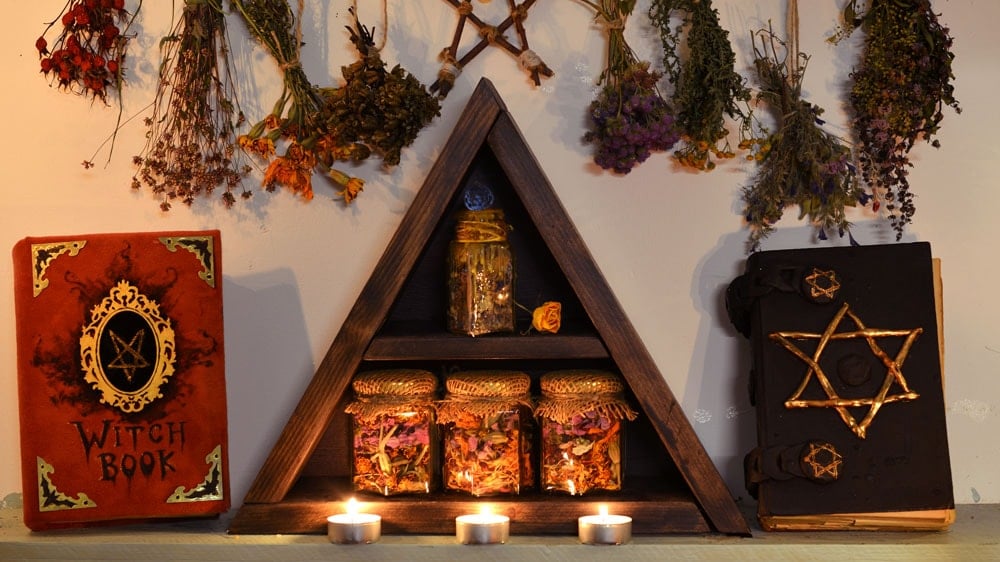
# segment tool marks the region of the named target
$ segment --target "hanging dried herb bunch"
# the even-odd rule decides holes
[[[132,181],[132,188],[141,189],[144,185],[161,197],[161,210],[169,210],[174,200],[190,205],[198,196],[206,196],[219,187],[223,188],[222,199],[227,208],[235,202],[234,191],[241,190],[241,197],[250,197],[250,192],[243,189],[242,180],[251,169],[242,160],[236,141],[236,128],[243,124],[244,117],[239,107],[229,66],[230,50],[221,0],[185,0],[180,18],[160,43],[161,63],[152,112],[144,121],[148,131],[142,153],[132,159],[139,169]]]
[[[625,175],[634,167],[648,159],[652,152],[670,150],[678,140],[672,111],[655,86],[662,75],[650,70],[648,62],[639,60],[624,38],[625,23],[635,6],[635,0],[602,0],[598,3],[587,0],[579,0],[594,10],[596,22],[604,26],[608,36],[606,66],[597,83],[604,85],[589,107],[590,129],[583,138],[584,142],[595,145],[594,162],[601,167]]]
[[[754,65],[759,85],[756,101],[759,106],[771,110],[777,121],[776,131],[771,133],[755,120],[744,120],[743,129],[747,137],[741,143],[741,147],[753,151],[747,159],[758,161],[759,167],[752,184],[743,190],[745,218],[750,229],[750,250],[757,250],[762,239],[772,232],[786,207],[798,205],[800,218],[805,218],[816,227],[819,239],[825,239],[827,231],[836,231],[842,236],[847,233],[853,245],[844,208],[867,203],[869,197],[859,185],[849,148],[837,137],[822,129],[821,108],[802,99],[802,83],[809,57],[803,53],[789,52],[785,44],[768,28],[753,33]]]
[[[271,161],[264,173],[263,184],[266,190],[272,191],[281,185],[309,200],[313,199],[312,176],[314,168],[326,173],[329,179],[341,188],[340,194],[347,204],[353,201],[362,189],[364,181],[331,167],[333,160],[346,160],[345,150],[349,156],[350,147],[339,146],[327,129],[322,113],[323,99],[306,74],[300,62],[301,28],[286,0],[231,0],[231,5],[242,18],[252,36],[261,43],[278,64],[283,76],[283,89],[270,114],[255,124],[246,135],[240,135],[239,142],[245,151]],[[288,144],[284,154],[276,156],[276,142],[283,138]],[[303,7],[303,0],[299,0],[299,13]]]
[[[402,149],[410,145],[416,138],[421,130],[440,114],[440,104],[436,96],[431,95],[421,83],[398,64],[388,71],[375,44],[372,32],[358,21],[354,8],[349,10],[355,19],[355,27],[347,27],[352,42],[360,53],[360,59],[341,69],[345,83],[340,88],[322,88],[318,91],[323,99],[322,117],[336,145],[350,148],[350,158],[357,160],[365,159],[374,153],[380,156],[387,167],[399,164]]]
[[[929,0],[869,0],[867,12],[859,9],[859,0],[849,0],[844,11],[844,28],[831,40],[838,41],[860,26],[866,33],[864,51],[859,65],[851,75],[852,83],[849,100],[853,116],[852,127],[856,136],[860,172],[875,198],[876,211],[883,198],[898,241],[916,210],[907,176],[911,163],[909,153],[918,141],[923,140],[938,148],[939,142],[934,137],[943,118],[942,110],[946,104],[959,113],[960,107],[954,96],[951,49],[953,41],[948,29],[940,24]]]
[[[141,0],[132,15],[124,9],[124,0],[71,0],[66,2],[59,16],[47,25],[41,36],[36,41],[35,46],[39,54],[41,71],[62,89],[105,101],[108,89],[120,91],[123,81],[124,62],[129,39],[127,31],[141,7]],[[50,49],[45,35],[59,22],[62,26],[62,30]]]
[[[744,115],[737,102],[748,102],[751,96],[741,76],[734,70],[735,56],[728,39],[728,32],[720,26],[717,10],[712,7],[711,0],[652,0],[649,11],[650,21],[658,28],[661,39],[665,72],[675,89],[671,101],[676,113],[676,125],[682,136],[683,146],[673,154],[682,166],[700,170],[712,170],[716,166],[711,157],[730,158],[735,155],[728,142],[728,132],[725,126],[725,116],[742,119]],[[675,17],[679,17],[680,23],[672,26]]]

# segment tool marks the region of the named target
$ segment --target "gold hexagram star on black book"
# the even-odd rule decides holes
[[[902,366],[914,341],[923,332],[922,328],[903,330],[869,329],[850,309],[846,302],[830,322],[822,334],[802,332],[774,332],[768,336],[807,364],[808,368],[802,381],[792,395],[784,402],[787,409],[816,407],[835,409],[843,421],[857,437],[864,439],[868,429],[881,407],[889,403],[914,400],[920,395],[911,390],[902,373]],[[845,398],[838,395],[819,363],[820,358],[831,341],[858,339],[864,339],[872,352],[886,368],[886,376],[878,392],[873,397]],[[904,341],[895,358],[891,358],[881,349],[876,340],[885,337],[905,337]],[[827,398],[818,400],[802,399],[802,395],[815,375]],[[791,340],[806,340],[819,339],[815,352],[811,357],[794,344]],[[836,332],[845,316],[849,317],[857,327],[855,331]],[[848,407],[859,407],[868,406],[869,410],[860,422],[848,411]],[[895,382],[903,391],[890,395],[890,390]]]

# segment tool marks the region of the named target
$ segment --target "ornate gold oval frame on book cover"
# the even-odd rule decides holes
[[[161,518],[220,514],[230,508],[220,243],[219,231],[196,231],[59,236],[23,239],[13,249],[24,520],[29,529],[39,530]]]
[[[842,247],[758,252],[748,259],[746,272],[729,286],[726,305],[735,327],[750,339],[752,351],[751,398],[756,405],[758,445],[745,459],[746,485],[758,500],[758,516],[764,530],[862,529],[867,530],[936,530],[948,528],[955,517],[943,395],[940,276],[928,242],[860,247]]]

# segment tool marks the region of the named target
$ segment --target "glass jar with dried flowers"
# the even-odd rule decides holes
[[[525,373],[509,371],[461,371],[448,376],[445,381],[447,395],[438,408],[438,422],[443,425],[443,453],[442,470],[445,490],[463,492],[474,496],[515,495],[535,486],[534,457],[534,441],[536,433],[530,398],[530,377]]]
[[[410,493],[428,493],[436,489],[439,481],[439,450],[440,442],[435,421],[434,400],[438,380],[431,372],[413,369],[392,369],[365,372],[357,374],[352,383],[357,399],[346,407],[345,411],[352,416],[352,482],[356,491],[377,493],[386,496]]]
[[[507,236],[508,227],[503,210],[474,208],[460,211],[456,217],[455,235],[450,244],[448,258],[448,329],[454,333],[476,336],[489,333],[512,332],[515,324],[514,281],[515,274],[514,259]]]
[[[618,375],[606,371],[566,370],[547,373],[540,378],[542,395],[535,410],[541,433],[540,464],[540,485],[543,490],[578,495],[594,491],[620,491],[623,485],[624,434],[626,421],[634,420],[638,415],[623,398],[624,386]]]

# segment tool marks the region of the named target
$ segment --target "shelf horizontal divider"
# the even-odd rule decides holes
[[[371,361],[411,360],[516,359],[562,359],[566,358],[587,359],[607,359],[609,355],[604,343],[599,337],[591,335],[566,335],[552,334],[529,336],[494,336],[472,337],[449,334],[422,334],[418,335],[380,335],[373,338],[364,354],[364,360]]]

